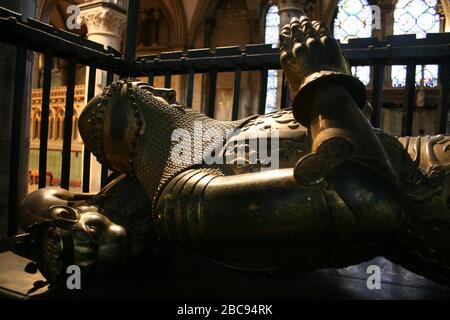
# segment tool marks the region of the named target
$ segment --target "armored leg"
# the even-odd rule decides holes
[[[156,229],[160,239],[167,243],[198,253],[206,255],[223,263],[241,268],[264,269],[288,268],[293,269],[309,269],[321,267],[347,265],[352,262],[359,262],[381,253],[386,240],[390,240],[401,224],[402,219],[395,194],[392,189],[386,187],[382,178],[373,177],[369,180],[364,170],[351,170],[339,175],[335,179],[343,179],[348,187],[345,196],[353,201],[349,204],[331,185],[324,182],[311,186],[300,185],[294,180],[292,168],[272,171],[260,172],[231,176],[222,176],[200,170],[191,170],[183,173],[173,179],[162,192],[156,207]],[[356,202],[362,210],[356,210],[352,207]],[[356,187],[359,192],[352,192]]]

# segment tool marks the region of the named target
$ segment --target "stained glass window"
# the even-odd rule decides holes
[[[278,46],[279,42],[280,17],[278,11],[278,6],[272,4],[267,11],[265,18],[265,28],[264,39],[266,44],[270,44],[274,47]],[[265,112],[267,113],[272,112],[276,110],[277,100],[278,78],[279,74],[279,70],[269,70],[268,73],[267,90]]]
[[[416,65],[416,73],[415,78],[416,86],[422,85],[426,87],[436,87],[438,84],[438,65]],[[392,66],[392,87],[401,87],[405,86],[406,82],[406,66],[399,65],[401,66],[395,65],[397,66]]]
[[[393,30],[395,35],[408,34],[416,34],[416,38],[425,38],[427,33],[436,33],[440,32],[440,20],[436,8],[437,4],[437,0],[398,0],[394,12],[394,23]],[[420,65],[416,67],[416,85],[422,85],[429,87],[437,86],[438,82],[438,65]],[[392,86],[397,87],[405,85],[406,73],[406,66],[392,66]]]
[[[372,9],[366,0],[339,0],[337,15],[334,21],[334,37],[340,40],[341,43],[347,43],[350,38],[364,38],[371,37],[372,33]],[[357,77],[366,85],[370,82],[370,66],[359,66],[357,67],[352,67],[352,74]]]
[[[265,21],[265,43],[268,44],[272,44],[275,48],[279,43],[279,37],[280,21],[280,17],[278,11],[278,6],[274,5],[272,5],[268,10],[266,14]]]

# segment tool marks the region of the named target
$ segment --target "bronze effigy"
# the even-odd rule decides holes
[[[178,104],[173,90],[156,89],[134,79],[122,79],[105,88],[102,94],[90,101],[80,117],[79,126],[84,143],[100,162],[121,175],[95,195],[78,195],[62,189],[46,188],[30,194],[21,208],[22,227],[30,233],[16,249],[17,253],[32,259],[45,277],[52,282],[60,280],[67,265],[76,264],[87,274],[100,272],[143,252],[145,248],[169,245],[209,257],[220,263],[237,268],[259,270],[308,270],[325,267],[341,267],[361,262],[377,256],[383,256],[417,273],[444,284],[450,285],[450,225],[448,205],[449,186],[448,169],[450,159],[447,154],[450,139],[446,136],[403,137],[398,139],[372,127],[362,111],[366,106],[364,85],[350,74],[338,44],[323,24],[302,17],[293,19],[280,33],[281,64],[293,95],[294,107],[233,122],[218,121]],[[260,147],[261,143],[278,155],[271,158]],[[216,136],[224,139],[213,143]],[[209,139],[202,139],[207,130]]]

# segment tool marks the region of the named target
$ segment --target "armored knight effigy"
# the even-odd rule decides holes
[[[28,233],[14,251],[31,259],[50,282],[57,282],[63,278],[68,265],[78,265],[86,275],[101,273],[155,247],[176,246],[190,252],[203,255],[230,267],[255,270],[310,270],[319,268],[347,266],[381,256],[440,283],[450,285],[450,218],[448,206],[449,186],[448,169],[450,158],[447,154],[450,139],[446,136],[393,137],[371,126],[363,111],[366,106],[364,85],[350,73],[338,43],[323,24],[303,17],[293,19],[280,33],[281,64],[292,94],[293,108],[231,122],[215,120],[177,103],[174,91],[155,88],[133,79],[122,79],[105,88],[103,93],[90,101],[80,117],[79,127],[84,143],[100,162],[120,175],[96,195],[76,194],[57,188],[45,188],[28,195],[21,208],[21,225]]]

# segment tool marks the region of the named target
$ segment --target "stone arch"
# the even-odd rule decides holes
[[[181,0],[167,0],[161,1],[145,0],[141,0],[140,6],[140,16],[138,40],[138,51],[149,51],[146,47],[146,43],[141,41],[149,35],[144,34],[144,30],[147,26],[148,22],[147,18],[153,19],[155,13],[161,14],[164,21],[165,26],[162,26],[168,30],[161,30],[161,32],[167,32],[168,41],[161,47],[156,49],[164,50],[168,49],[173,50],[177,49],[184,50],[187,46],[187,25],[185,11]],[[139,39],[142,43],[139,47]]]
[[[40,135],[40,129],[41,115],[40,110],[39,110],[36,108],[32,108],[31,113],[30,134],[30,138],[33,140],[39,139]]]
[[[69,5],[77,4],[72,1],[66,0],[54,1],[56,0],[43,0],[39,8],[40,12],[37,13],[40,15],[39,19],[43,19],[41,21],[48,23],[55,27],[59,29],[65,30],[76,34],[82,37],[86,37],[87,31],[87,27],[83,24],[81,25],[81,29],[68,30],[66,25],[67,13],[67,9]]]
[[[55,9],[57,2],[57,0],[39,0],[37,1],[36,10],[36,19],[45,23],[48,23],[52,14],[54,9]]]
[[[196,7],[194,13],[190,28],[189,29],[189,37],[188,41],[189,47],[207,47],[206,43],[208,42],[207,38],[210,31],[211,26],[214,20],[215,13],[220,3],[220,0],[205,0],[199,2]],[[203,39],[198,39],[203,35]]]
[[[275,5],[279,7],[279,5],[277,1],[269,0],[265,1],[262,1],[258,7],[257,15],[259,18],[258,29],[261,36],[261,41],[259,42],[263,43],[264,41],[264,36],[266,21],[266,16],[268,11],[271,6]]]
[[[238,45],[242,48],[249,43],[261,42],[262,38],[262,31],[259,27],[260,14],[258,14],[258,4],[254,1],[226,0],[208,0],[200,2],[195,11],[190,31],[191,37],[189,40],[191,47],[196,48],[203,47],[212,48],[224,46],[234,46]],[[216,101],[215,118],[222,120],[231,120],[231,113],[234,77],[232,73],[220,73],[217,79],[216,90]],[[255,72],[243,72],[241,80],[241,90],[239,114],[241,118],[256,112],[258,86],[259,73]],[[202,105],[204,106],[208,96],[207,75],[198,81],[202,81],[201,100]]]
[[[214,30],[216,30],[217,26],[218,13],[226,6],[228,1],[235,1],[233,0],[224,1],[216,0],[207,0],[199,3],[194,12],[193,18],[190,29],[188,42],[190,47],[209,47],[214,46],[214,41],[211,41],[214,36]],[[245,18],[248,24],[244,31],[249,33],[247,43],[253,42],[254,34],[254,24],[258,22],[254,8],[249,6],[248,1],[236,1],[235,5],[241,7],[241,10],[245,11]],[[228,45],[236,45],[239,43],[233,43],[232,39]]]
[[[189,36],[188,43],[190,47],[210,47],[211,32],[215,25],[217,14],[217,10],[224,4],[224,0],[206,0],[198,3],[195,9],[189,30]],[[263,28],[264,7],[269,5],[270,2],[276,3],[276,0],[255,1],[249,0],[244,1],[239,1],[239,5],[241,5],[245,8],[247,19],[249,24],[247,28],[250,34],[250,39],[249,43],[261,42],[261,32]]]

